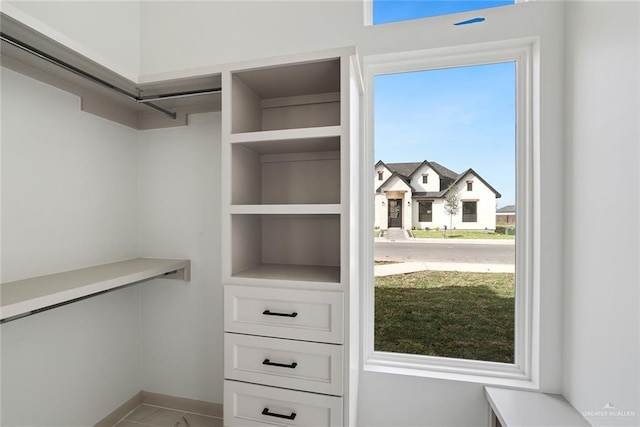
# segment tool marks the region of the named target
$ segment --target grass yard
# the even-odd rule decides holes
[[[504,273],[476,273],[426,271],[415,273],[375,278],[375,350],[380,351],[513,363],[514,359],[514,274]]]
[[[468,231],[448,230],[446,233],[446,238],[465,239],[491,239],[514,240],[515,236],[482,231]],[[443,238],[443,230],[411,230],[411,232],[415,238]]]

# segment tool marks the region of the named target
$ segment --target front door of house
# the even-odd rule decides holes
[[[388,199],[388,228],[402,228],[402,199]]]

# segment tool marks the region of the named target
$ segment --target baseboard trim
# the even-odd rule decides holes
[[[221,404],[172,396],[144,391],[141,391],[142,403],[151,405],[164,407],[187,412],[191,412],[221,418],[223,417],[223,405]]]
[[[146,404],[150,405],[163,407],[186,412],[191,412],[221,418],[223,417],[223,405],[221,404],[203,401],[172,396],[144,391],[141,391],[124,403],[96,424],[93,427],[112,427],[121,420],[129,413],[142,404]]]
[[[96,424],[95,423],[94,427],[112,427],[122,419],[129,413],[139,406],[143,403],[142,396],[143,392],[139,392],[134,396],[121,405],[116,409]]]

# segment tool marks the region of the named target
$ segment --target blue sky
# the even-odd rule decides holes
[[[419,162],[423,160],[435,161],[459,173],[471,167],[503,195],[497,202],[498,208],[515,202],[515,62],[505,63],[379,76],[375,78],[374,103],[375,161],[393,162]],[[382,23],[513,4],[513,0],[477,1],[450,0],[446,1],[416,0],[373,0],[374,23]]]
[[[373,23],[378,24],[411,19],[449,14],[513,4],[514,0],[373,0]]]
[[[435,161],[459,173],[471,167],[503,195],[497,202],[499,207],[515,203],[515,62],[375,76],[374,100],[375,161],[381,160],[387,163]]]

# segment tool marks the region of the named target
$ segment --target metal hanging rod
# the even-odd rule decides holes
[[[5,42],[11,45],[37,57],[93,82],[99,85],[116,92],[130,99],[154,109],[170,117],[175,120],[178,115],[174,112],[170,111],[153,103],[155,101],[202,95],[222,92],[220,88],[174,93],[143,97],[133,94],[70,64],[52,56],[34,47],[20,41],[4,33],[0,32],[0,39]]]

